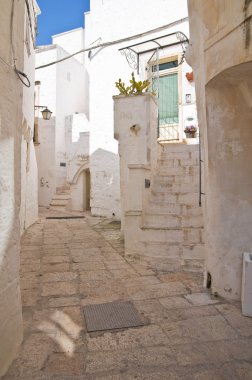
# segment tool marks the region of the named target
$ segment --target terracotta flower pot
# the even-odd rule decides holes
[[[190,72],[186,73],[186,77],[189,82],[192,82],[194,80],[194,76],[193,72],[189,73]]]

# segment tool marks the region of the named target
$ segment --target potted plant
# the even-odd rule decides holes
[[[190,126],[186,126],[184,130],[185,133],[187,138],[195,138],[196,136],[197,131],[197,127],[194,125],[188,125]]]

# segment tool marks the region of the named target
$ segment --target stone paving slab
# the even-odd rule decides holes
[[[84,219],[60,220],[45,220],[45,216],[56,215],[56,211],[42,209],[40,220],[27,230],[22,238],[20,284],[23,304],[24,340],[16,360],[12,364],[3,380],[93,380],[97,379],[116,380],[140,379],[147,380],[252,380],[252,319],[241,315],[241,305],[236,302],[231,303],[210,296],[203,287],[203,277],[201,272],[186,272],[179,268],[160,262],[156,263],[140,257],[124,256],[123,243],[120,232],[120,225],[114,221],[90,216],[86,213]],[[132,301],[146,325],[138,328],[120,329],[114,331],[87,333],[82,307],[88,305],[119,301]]]

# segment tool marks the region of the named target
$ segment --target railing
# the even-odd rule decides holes
[[[168,141],[179,140],[179,125],[177,124],[170,124],[168,125],[159,125],[158,130],[158,140],[161,141]]]

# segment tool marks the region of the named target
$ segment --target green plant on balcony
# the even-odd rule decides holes
[[[130,85],[126,87],[124,81],[123,83],[121,79],[119,79],[117,83],[116,81],[115,84],[120,93],[120,95],[136,95],[144,93],[142,92],[147,92],[151,84],[149,80],[140,81],[136,81],[134,75],[134,73],[133,73],[131,74],[132,78],[130,81],[131,84]]]

